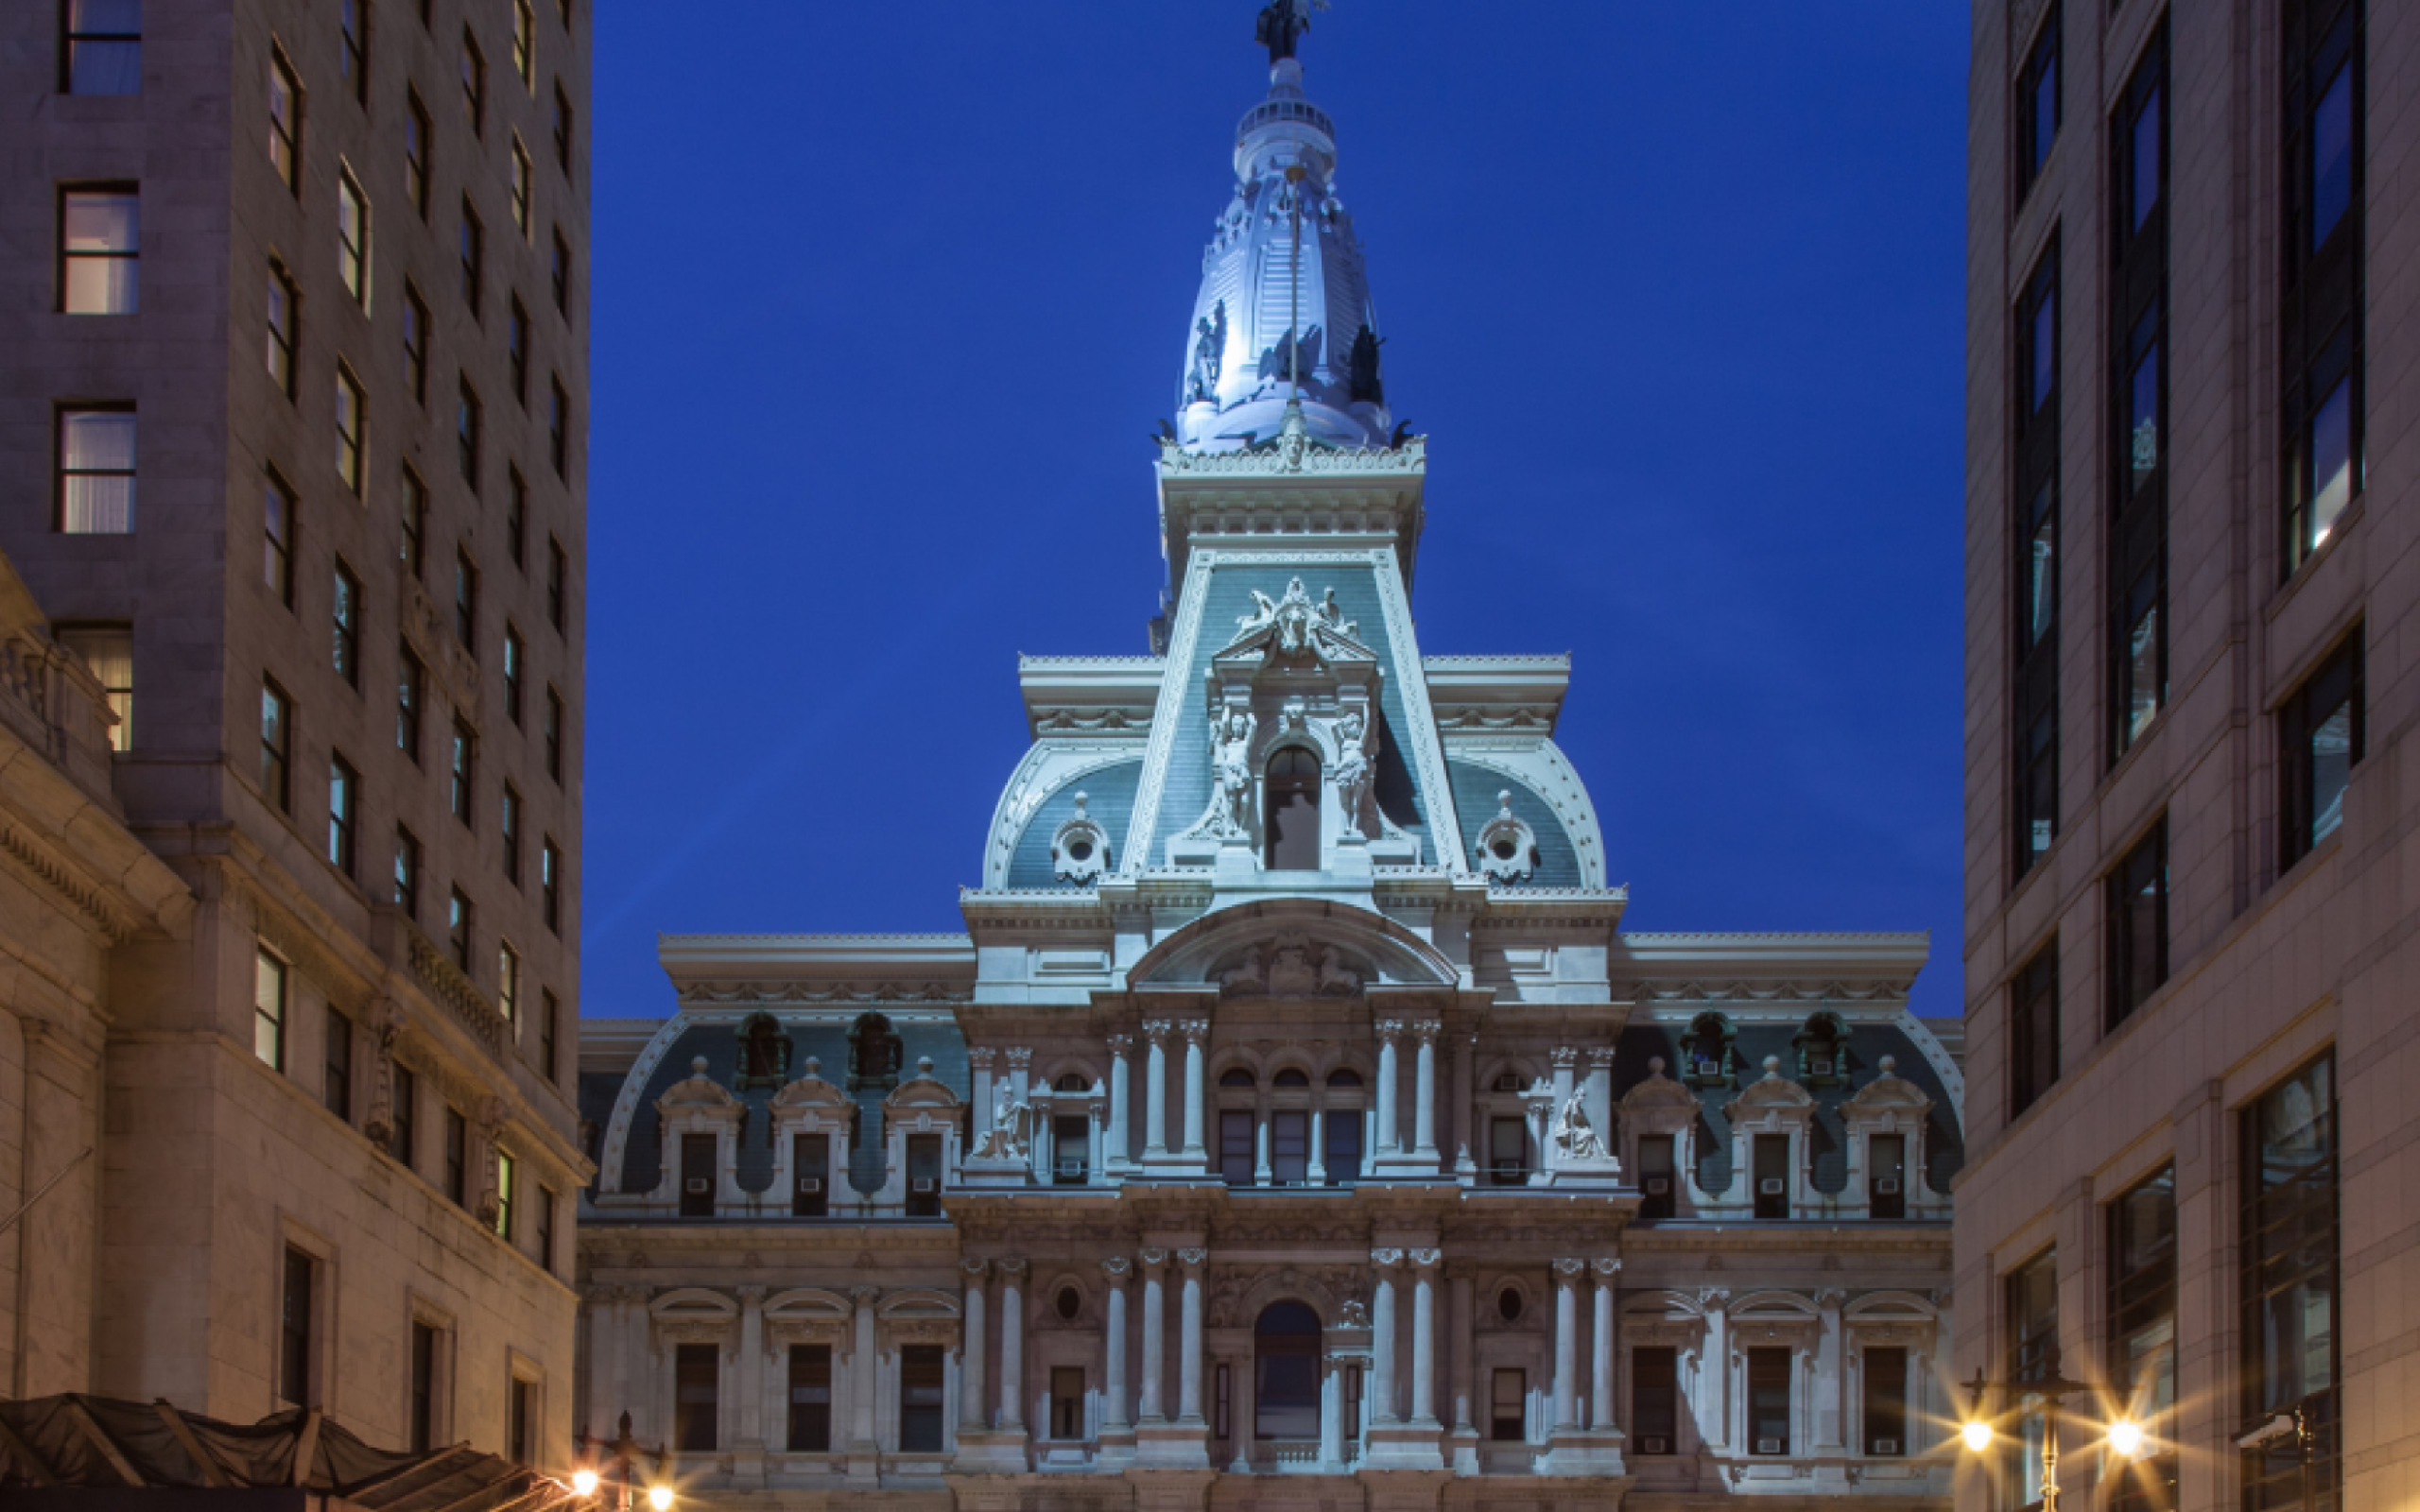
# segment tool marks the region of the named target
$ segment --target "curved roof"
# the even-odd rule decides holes
[[[1564,888],[1590,885],[1570,835],[1549,803],[1529,784],[1504,772],[1456,760],[1449,754],[1445,764],[1468,854],[1479,858],[1478,834],[1509,804],[1512,816],[1530,828],[1537,843],[1532,874],[1516,882],[1496,882],[1495,886]],[[1499,795],[1509,795],[1509,799],[1499,802]]]
[[[1140,757],[1069,778],[1044,799],[1020,832],[1009,865],[1006,886],[1021,889],[1079,886],[1055,873],[1051,852],[1052,841],[1059,828],[1074,816],[1077,793],[1086,796],[1086,812],[1111,838],[1113,868],[1121,860],[1143,764]]]

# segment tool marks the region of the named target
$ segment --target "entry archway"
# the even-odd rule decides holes
[[[1298,1300],[1275,1301],[1260,1313],[1253,1331],[1254,1383],[1253,1429],[1256,1439],[1317,1440],[1320,1431],[1321,1322],[1312,1309]]]

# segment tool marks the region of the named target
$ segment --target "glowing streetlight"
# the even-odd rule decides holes
[[[1969,1418],[1962,1426],[1961,1431],[1962,1441],[1968,1450],[1979,1453],[1990,1448],[1995,1436],[1993,1430],[1988,1422],[1980,1418]]]
[[[2110,1425],[2105,1437],[2109,1447],[2118,1454],[2129,1459],[2140,1457],[2147,1448],[2147,1437],[2142,1427],[2130,1418],[2120,1418]]]
[[[599,1486],[599,1478],[594,1469],[583,1468],[575,1471],[572,1480],[572,1487],[578,1495],[584,1498],[594,1495]]]
[[[669,1512],[674,1503],[674,1494],[669,1485],[658,1482],[648,1489],[648,1501],[652,1512]]]
[[[572,1488],[583,1499],[595,1497],[604,1487],[609,1471],[612,1479],[611,1512],[633,1512],[635,1480],[646,1470],[645,1460],[653,1460],[653,1472],[646,1488],[646,1501],[650,1512],[671,1512],[676,1497],[670,1479],[670,1455],[667,1449],[647,1450],[632,1437],[631,1417],[626,1411],[620,1418],[615,1438],[597,1442],[580,1435],[579,1445],[585,1462],[573,1472]]]

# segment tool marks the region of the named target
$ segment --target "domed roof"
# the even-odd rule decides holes
[[[1205,251],[1202,279],[1188,332],[1179,396],[1178,441],[1192,452],[1233,452],[1277,437],[1289,399],[1298,392],[1305,426],[1313,439],[1342,447],[1385,446],[1393,427],[1379,378],[1379,333],[1351,216],[1334,191],[1335,132],[1330,117],[1303,94],[1300,61],[1288,56],[1272,63],[1270,95],[1240,120],[1235,152],[1236,189]]]

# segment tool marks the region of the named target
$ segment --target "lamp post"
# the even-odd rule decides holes
[[[669,1477],[669,1452],[667,1449],[648,1450],[636,1443],[632,1435],[631,1416],[626,1410],[619,1418],[617,1436],[610,1441],[596,1441],[583,1433],[579,1439],[582,1464],[573,1476],[573,1487],[582,1498],[594,1498],[610,1469],[614,1488],[614,1512],[633,1512],[633,1470],[650,1454],[655,1465],[646,1491],[649,1512],[671,1512],[675,1500]]]
[[[2092,1391],[2093,1387],[2066,1379],[2060,1372],[2055,1349],[2046,1360],[2047,1371],[2041,1376],[2014,1381],[1987,1381],[1979,1369],[1966,1385],[1971,1412],[1961,1432],[1967,1449],[1979,1453],[1989,1449],[1994,1436],[1990,1422],[1981,1415],[1985,1391],[1995,1389],[2018,1401],[2027,1396],[2042,1398],[2046,1405],[2041,1464],[2043,1512],[2058,1512],[2059,1488],[2056,1481],[2059,1416],[2065,1398]],[[2110,1423],[2106,1434],[2112,1447],[2130,1459],[2141,1453],[2147,1443],[2141,1428],[2128,1418]]]

